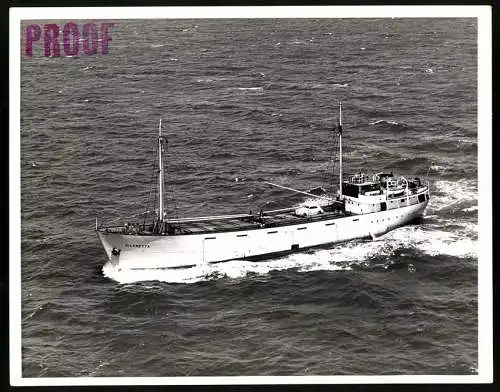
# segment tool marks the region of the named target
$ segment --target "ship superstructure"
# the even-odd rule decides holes
[[[236,259],[258,260],[310,248],[361,238],[374,238],[405,224],[422,215],[429,201],[429,183],[418,178],[395,177],[392,172],[381,172],[371,176],[361,172],[344,177],[342,157],[342,107],[340,104],[338,125],[334,128],[339,138],[339,186],[337,195],[317,194],[267,182],[267,184],[310,196],[309,200],[301,206],[243,214],[181,218],[167,218],[164,207],[164,178],[163,153],[167,140],[163,135],[160,122],[158,141],[158,175],[159,205],[153,221],[149,223],[129,223],[119,226],[98,226],[96,220],[96,232],[111,262],[131,269],[158,268],[187,268],[202,264],[215,263]]]

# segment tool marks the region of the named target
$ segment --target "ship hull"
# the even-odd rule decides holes
[[[237,231],[182,235],[137,235],[108,232],[97,229],[97,234],[111,263],[127,269],[144,269],[185,268],[237,259],[257,260],[307,249],[362,238],[374,238],[403,225],[422,215],[428,203],[428,200],[417,204],[379,212],[341,217],[313,222],[308,222],[286,226]]]

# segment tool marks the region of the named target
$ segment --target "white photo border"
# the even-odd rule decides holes
[[[492,218],[492,23],[492,10],[489,6],[267,6],[238,7],[106,7],[10,8],[9,94],[10,105],[9,140],[9,249],[10,355],[10,385],[17,386],[120,385],[198,385],[251,384],[305,384],[442,383],[492,383],[493,377]],[[478,28],[477,65],[478,99],[477,103],[478,125],[478,225],[479,229],[478,292],[478,375],[340,376],[287,376],[181,377],[108,377],[22,378],[21,325],[21,257],[20,118],[21,21],[32,20],[97,19],[101,20],[142,19],[283,18],[411,18],[476,18]]]

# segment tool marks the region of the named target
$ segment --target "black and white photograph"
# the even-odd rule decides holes
[[[300,7],[11,9],[10,227],[11,383],[19,385],[348,383],[365,382],[492,382],[491,191],[491,11],[489,7],[442,7]]]

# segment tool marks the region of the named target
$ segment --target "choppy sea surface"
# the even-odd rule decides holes
[[[22,373],[24,377],[110,376],[339,375],[444,374],[477,374],[478,349],[477,274],[477,27],[475,19],[298,19],[223,20],[119,20],[111,30],[110,52],[106,55],[50,58],[42,57],[42,44],[35,44],[33,58],[21,58]],[[430,177],[431,201],[422,220],[370,241],[353,241],[322,249],[256,262],[232,261],[203,268],[169,271],[130,271],[110,267],[94,232],[95,216],[105,222],[139,213],[148,208],[159,117],[168,135],[167,170],[169,212],[183,217],[238,212],[269,206],[301,203],[303,197],[262,184],[262,179],[304,190],[323,185],[330,169],[332,131],[339,101],[343,102],[343,120],[347,170],[393,170],[395,174]]]

